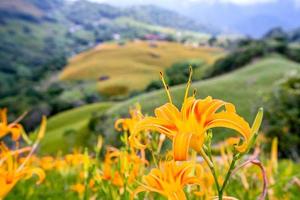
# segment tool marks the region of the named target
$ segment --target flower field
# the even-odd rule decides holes
[[[260,130],[263,114],[263,108],[259,109],[251,122],[247,121],[235,111],[238,105],[208,96],[202,99],[197,98],[197,91],[192,91],[191,86],[192,68],[190,74],[180,108],[173,104],[174,98],[161,72],[161,77],[168,99],[164,104],[156,108],[153,116],[143,115],[141,105],[133,105],[129,111],[130,117],[126,118],[119,118],[115,123],[115,128],[119,133],[120,146],[105,145],[105,139],[101,135],[94,143],[94,148],[84,148],[74,149],[72,153],[63,155],[59,152],[54,155],[38,155],[39,145],[47,132],[47,119],[43,117],[35,138],[28,138],[22,125],[23,115],[11,122],[7,120],[7,109],[1,109],[0,128],[1,147],[0,152],[0,199],[58,199],[62,196],[66,199],[129,199],[166,199],[170,200],[201,199],[229,200],[242,199],[268,199],[272,200],[291,199],[298,199],[300,192],[300,165],[290,160],[278,160],[278,138],[270,140],[263,135]],[[215,134],[222,134],[221,130],[215,133],[216,129],[223,130],[228,129],[236,133],[234,136],[228,136],[222,141],[215,142]],[[265,150],[266,143],[271,145],[270,151]]]

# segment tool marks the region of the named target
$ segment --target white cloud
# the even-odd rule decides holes
[[[161,5],[174,4],[183,5],[191,3],[199,3],[214,4],[218,4],[222,3],[223,4],[227,4],[229,3],[241,6],[245,6],[270,3],[275,3],[279,1],[292,1],[296,7],[300,7],[300,0],[88,0],[90,1],[102,3],[104,2],[109,3],[125,5],[144,4],[154,4]],[[70,1],[77,1],[75,0],[67,0]]]
[[[300,8],[300,0],[294,0],[295,6],[298,8]]]
[[[251,5],[267,3],[273,3],[277,1],[278,0],[185,0],[190,2],[207,3],[211,4],[218,3],[225,3],[223,4],[229,3],[239,5],[243,5],[241,6],[246,5],[244,6],[248,5]],[[300,1],[300,0],[296,0],[299,1]]]
[[[276,0],[220,0],[220,2],[225,3],[231,3],[239,5],[252,5],[256,4],[271,3],[278,1]]]

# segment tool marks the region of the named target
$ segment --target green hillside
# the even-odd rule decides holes
[[[197,97],[203,98],[209,95],[215,98],[219,98],[234,103],[237,108],[237,112],[244,116],[246,120],[252,122],[254,116],[257,111],[257,108],[263,106],[266,99],[267,101],[267,95],[272,89],[274,84],[288,73],[296,70],[300,71],[300,65],[296,63],[279,56],[271,56],[255,62],[245,67],[228,74],[223,75],[215,78],[197,82],[192,85],[192,89],[197,89]],[[161,90],[139,96],[114,106],[107,111],[107,116],[113,116],[112,118],[123,115],[128,115],[128,108],[138,102],[141,104],[144,113],[152,114],[153,109],[167,102],[167,98],[165,91]],[[181,105],[184,93],[185,87],[186,86],[182,85],[181,86],[173,87],[171,91],[175,104]],[[111,134],[113,127],[112,121],[111,123],[111,127],[107,129],[107,134]]]
[[[237,112],[244,116],[251,123],[258,107],[264,106],[264,102],[268,98],[267,94],[271,91],[275,83],[287,74],[296,70],[300,72],[300,65],[277,55],[274,55],[254,62],[245,67],[227,74],[214,78],[193,83],[192,89],[197,89],[197,97],[203,98],[209,95],[215,98],[219,98],[231,102],[235,104],[237,108]],[[141,104],[144,113],[152,114],[153,109],[165,103],[167,99],[165,91],[161,90],[142,95],[114,105],[101,103],[83,107],[65,112],[49,119],[49,127],[47,135],[42,146],[42,150],[49,152],[54,152],[58,145],[65,145],[64,134],[68,135],[67,133],[72,127],[76,132],[70,132],[70,137],[68,136],[68,140],[72,141],[70,138],[77,138],[78,146],[86,141],[80,139],[85,138],[85,133],[84,128],[87,126],[88,118],[94,110],[98,110],[99,113],[104,112],[108,118],[107,121],[101,121],[106,130],[105,135],[111,135],[114,131],[114,120],[119,117],[128,115],[128,108],[137,103]],[[171,89],[173,100],[178,106],[182,103],[185,85],[180,85]],[[75,133],[79,130],[79,134]]]
[[[84,144],[87,142],[90,137],[87,132],[87,128],[89,120],[93,115],[101,113],[107,110],[113,104],[109,103],[95,103],[97,104],[92,104],[73,109],[65,112],[62,112],[52,117],[48,120],[47,127],[47,132],[40,146],[40,151],[42,154],[47,152],[48,153],[53,153],[59,150],[64,152],[72,150],[70,148],[76,146]]]

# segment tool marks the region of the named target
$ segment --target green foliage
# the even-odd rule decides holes
[[[277,173],[273,175],[276,181],[274,185],[268,185],[273,190],[274,194],[278,199],[282,199],[297,200],[299,197],[299,190],[297,184],[293,184],[293,178],[299,176],[299,164],[294,163],[290,160],[280,160]],[[246,176],[246,180],[242,180],[242,178],[238,176],[233,176],[233,177],[229,185],[228,184],[227,192],[238,199],[249,200],[257,199],[258,195],[262,192],[262,183],[256,180],[254,181],[252,177],[246,174],[257,171],[257,175],[258,174],[262,173],[256,170],[256,166],[248,166],[250,167],[245,168],[244,173]],[[245,182],[245,181],[249,184],[249,188],[243,188]],[[266,163],[264,167],[271,164]],[[272,199],[270,196],[265,199]],[[236,189],[238,188],[242,188],[244,189]]]
[[[43,184],[37,185],[35,184],[35,180],[31,179],[19,182],[13,190],[5,199],[10,200],[15,200],[19,199],[26,200],[36,200],[43,199],[47,200],[62,199],[78,199],[78,195],[71,190],[70,186],[76,183],[77,174],[68,174],[67,176],[63,176],[58,172],[52,171],[48,171],[46,179],[47,184]],[[67,184],[70,187],[66,187]]]
[[[294,46],[296,47],[291,46],[291,47],[287,49],[286,53],[287,57],[291,59],[292,60],[297,61],[295,62],[300,62],[300,46]]]
[[[300,113],[300,74],[296,74],[282,80],[277,86],[270,97],[267,109],[268,128],[267,132],[267,136],[271,138],[278,137],[279,145],[279,150],[282,157],[289,157],[295,159],[299,159],[300,153],[300,119],[299,121]]]
[[[216,62],[213,66],[207,73],[206,77],[210,77],[222,74],[227,73],[236,69],[240,68],[244,66],[254,59],[257,58],[264,56],[266,54],[266,50],[264,46],[265,44],[262,42],[249,42],[248,46],[247,44],[246,46],[244,42],[242,47],[231,53],[227,56],[216,61]]]
[[[171,65],[171,67],[167,68],[165,71],[165,78],[167,81],[169,86],[172,86],[182,84],[187,82],[189,77],[190,72],[190,68],[191,66],[193,70],[196,70],[204,64],[203,61],[199,60],[187,60],[183,61],[177,62]],[[153,80],[147,87],[145,91],[149,91],[156,90],[164,87],[162,83],[161,80]]]
[[[200,67],[203,63],[202,61],[196,60],[186,60],[188,61],[183,61],[175,63],[169,68],[166,69],[166,75],[169,81],[168,84],[171,86],[177,85],[179,84],[186,83],[188,80],[190,72],[190,68],[191,66],[193,70],[195,70]]]
[[[152,81],[151,81],[149,85],[146,87],[145,91],[149,92],[150,91],[157,90],[163,88],[163,85],[161,80],[154,80]]]
[[[215,63],[206,73],[205,77],[207,78],[212,77],[232,71],[238,69],[255,60],[256,59],[275,53],[283,55],[294,61],[299,62],[299,48],[293,48],[289,46],[288,39],[284,36],[278,33],[278,35],[274,33],[274,35],[270,33],[271,35],[265,39],[259,40],[254,40],[248,39],[240,41],[237,48],[232,52],[225,57],[218,60]]]
[[[47,171],[45,181],[39,185],[35,185],[35,180],[31,179],[19,182],[13,189],[5,199],[10,200],[38,200],[42,199],[49,200],[57,200],[61,199],[70,200],[77,200],[81,199],[76,192],[71,189],[71,185],[78,183],[78,174],[73,172],[68,174],[63,175],[57,171]],[[291,162],[290,160],[281,160],[279,163],[279,170],[275,177],[277,181],[276,181],[275,185],[270,186],[277,197],[280,197],[281,199],[298,200],[299,194],[298,186],[292,182],[294,177],[299,177],[299,164]],[[258,182],[257,180],[253,181],[253,177],[248,177],[247,182],[249,183],[250,189],[244,188],[243,183],[240,176],[233,176],[227,189],[228,195],[245,200],[251,200],[256,199],[262,190],[262,183]],[[98,190],[92,192],[92,194],[99,193],[100,199],[114,199],[110,196],[107,196],[108,194]],[[165,200],[165,197],[152,192],[151,197],[158,200]],[[187,199],[194,200],[200,199],[196,197],[192,193],[186,191]],[[249,171],[254,174],[256,170],[255,166],[247,168],[244,173],[247,175]],[[141,200],[145,199],[144,195],[140,193],[139,198],[134,198]],[[112,193],[118,190],[115,188],[111,188]],[[129,200],[129,194],[126,198],[122,198],[122,200]],[[107,184],[102,189],[109,188],[109,184]],[[259,170],[256,174],[260,174]],[[236,189],[241,188],[243,189]]]

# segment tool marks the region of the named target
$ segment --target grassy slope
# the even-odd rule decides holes
[[[125,86],[132,90],[137,89],[141,89],[147,85],[151,80],[157,78],[158,72],[169,66],[173,63],[182,59],[199,59],[204,61],[207,63],[211,63],[222,54],[222,51],[218,49],[206,48],[194,48],[185,46],[177,43],[161,42],[156,43],[157,47],[151,47],[148,42],[130,42],[123,46],[119,46],[116,44],[107,44],[101,45],[89,51],[80,54],[71,59],[69,65],[64,70],[61,75],[61,79],[65,80],[76,79],[96,79],[102,76],[110,76],[109,80],[99,82],[100,89],[113,85],[118,86]]]
[[[87,127],[90,117],[94,114],[103,112],[107,110],[111,105],[111,103],[97,103],[95,104],[91,104],[60,113],[50,118],[48,121],[46,134],[40,146],[40,153],[52,153],[57,152],[58,149],[64,151],[68,151],[71,146],[76,146],[77,144],[82,145],[85,141],[85,137],[88,133],[85,131]]]
[[[258,61],[234,72],[211,79],[197,82],[192,85],[192,88],[197,89],[197,96],[202,98],[210,95],[215,98],[219,98],[233,103],[236,105],[238,113],[245,117],[247,121],[252,121],[258,107],[262,106],[267,97],[266,94],[272,90],[273,84],[289,72],[293,70],[300,70],[300,65],[278,56],[272,56]],[[128,112],[128,107],[133,105],[137,102],[141,103],[144,112],[151,114],[154,108],[165,103],[167,99],[164,91],[163,90],[142,95],[114,106],[108,110],[108,114],[123,115]],[[172,88],[171,93],[172,91],[173,100],[177,105],[181,104],[185,89],[184,85]]]
[[[272,90],[273,86],[277,81],[288,73],[294,70],[300,70],[300,65],[278,56],[272,56],[258,61],[234,72],[211,79],[197,82],[192,85],[192,88],[196,88],[198,92],[197,96],[202,98],[210,95],[215,98],[219,98],[231,102],[235,104],[238,112],[250,122],[252,121],[258,107],[263,106],[265,100],[267,100],[267,94]],[[42,145],[42,150],[47,150],[47,152],[53,152],[57,146],[52,144],[65,145],[61,141],[70,141],[76,134],[76,139],[78,134],[71,132],[72,137],[66,140],[65,140],[64,133],[68,130],[73,129],[82,131],[87,124],[87,118],[93,110],[106,111],[107,114],[113,118],[122,115],[128,115],[128,108],[138,102],[141,103],[144,113],[152,114],[154,108],[165,103],[167,99],[164,91],[160,90],[138,96],[110,107],[108,104],[96,104],[68,111],[52,118],[49,121],[49,127],[47,137],[44,141],[48,141]],[[182,86],[173,87],[171,91],[173,96],[173,100],[178,106],[182,102],[185,86],[181,85]],[[111,131],[113,128],[113,121],[106,128]],[[80,139],[85,134],[79,134]],[[61,124],[63,120],[65,124]]]

